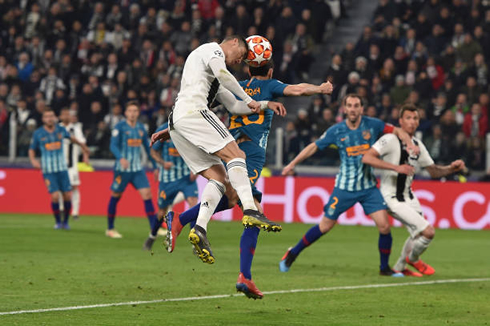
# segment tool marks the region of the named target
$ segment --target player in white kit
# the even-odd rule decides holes
[[[72,142],[68,139],[65,139],[63,149],[68,168],[68,172],[70,183],[72,187],[72,215],[75,220],[78,219],[81,199],[79,188],[80,184],[81,184],[79,175],[78,164],[80,153],[80,147]],[[73,116],[68,108],[63,108],[60,112],[60,125],[64,127],[68,131],[70,135],[78,139],[83,143],[86,143],[80,123],[76,123],[72,122]],[[64,210],[62,198],[60,196],[60,210]],[[88,157],[84,156],[84,161],[88,161]]]
[[[255,206],[247,171],[244,152],[240,150],[234,138],[222,122],[209,108],[216,98],[232,113],[242,115],[243,111],[257,113],[268,107],[268,102],[257,102],[247,95],[232,74],[227,70],[226,65],[239,64],[247,56],[248,47],[244,39],[237,36],[229,36],[220,43],[209,43],[201,45],[188,56],[182,74],[181,87],[173,111],[169,117],[169,131],[176,148],[192,172],[201,175],[209,180],[202,193],[200,209],[196,224],[189,234],[189,239],[198,253],[198,257],[204,262],[212,264],[214,260],[206,234],[209,221],[227,188],[231,186],[235,189],[243,207],[243,216],[242,223],[247,227],[259,226],[269,231],[281,231],[281,226],[268,220]],[[166,130],[152,135],[152,143],[165,137]],[[236,95],[241,101],[237,101],[232,94]],[[226,171],[222,161],[226,163]]]
[[[416,167],[426,168],[432,178],[440,178],[465,169],[465,163],[461,160],[457,160],[446,166],[436,165],[422,142],[413,136],[419,125],[419,114],[416,107],[412,105],[405,105],[401,108],[399,120],[400,127],[410,135],[413,141],[420,149],[420,155],[409,155],[405,149],[405,145],[397,137],[387,133],[377,141],[369,151],[365,153],[362,162],[383,170],[380,189],[387,204],[389,213],[396,219],[404,224],[410,234],[404,245],[401,255],[393,269],[399,271],[408,276],[414,276],[431,275],[435,272],[434,268],[422,261],[419,257],[427,248],[434,237],[435,230],[424,217],[418,200],[414,195],[411,188]],[[407,262],[421,273],[414,272],[406,268]]]

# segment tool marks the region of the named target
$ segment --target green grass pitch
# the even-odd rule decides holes
[[[437,230],[435,239],[423,258],[437,270],[435,276],[420,278],[391,278],[378,276],[377,230],[373,227],[339,226],[302,253],[288,273],[279,273],[278,262],[288,247],[294,245],[310,226],[299,224],[286,225],[280,234],[260,234],[252,272],[254,280],[262,292],[298,289],[311,289],[353,286],[350,290],[345,288],[293,293],[272,293],[257,301],[235,295],[235,283],[239,270],[239,241],[242,228],[239,223],[210,222],[208,233],[216,259],[215,265],[202,264],[194,255],[186,238],[189,229],[184,229],[173,254],[165,252],[160,239],[155,244],[153,255],[140,249],[149,231],[146,219],[118,218],[115,225],[123,235],[124,239],[110,239],[104,236],[107,219],[99,217],[84,217],[71,223],[72,231],[53,230],[54,218],[44,215],[5,215],[0,215],[0,312],[153,300],[224,295],[230,296],[200,300],[174,301],[72,310],[5,315],[0,314],[0,325],[328,325],[490,325],[490,231]],[[388,284],[487,277],[484,281],[430,284],[377,288],[355,288],[364,285]],[[406,229],[393,229],[394,245],[390,263],[394,264],[407,235]]]

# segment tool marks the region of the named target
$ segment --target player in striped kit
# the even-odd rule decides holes
[[[72,190],[72,215],[74,220],[78,219],[80,207],[81,197],[79,187],[81,183],[79,175],[78,164],[80,153],[80,147],[67,139],[64,139],[64,153],[68,168],[68,173]],[[85,144],[86,142],[80,123],[72,123],[73,117],[68,107],[60,110],[60,125],[66,129],[70,134]],[[63,201],[60,197],[60,210],[64,212],[64,206]],[[84,161],[88,163],[88,157],[84,155]]]
[[[150,229],[153,229],[157,221],[156,215],[152,201],[150,186],[141,161],[141,146],[143,146],[154,168],[156,168],[156,164],[150,154],[149,140],[144,125],[138,122],[139,112],[139,106],[137,102],[132,101],[127,103],[125,112],[126,120],[119,122],[112,131],[110,149],[116,159],[114,170],[114,180],[111,187],[112,193],[108,207],[108,228],[105,235],[112,238],[122,238],[122,236],[114,227],[114,223],[117,205],[127,185],[130,183],[138,190],[143,200],[146,214],[150,223]]]
[[[466,169],[465,164],[462,160],[456,160],[445,166],[436,165],[422,142],[414,137],[416,131],[419,125],[419,114],[417,108],[412,105],[404,105],[400,111],[399,123],[402,129],[407,132],[420,149],[420,155],[408,155],[405,146],[398,138],[388,134],[380,138],[364,156],[362,162],[383,170],[380,188],[382,194],[387,204],[389,213],[407,227],[409,236],[405,243],[398,261],[393,268],[408,276],[422,277],[422,275],[432,275],[436,271],[433,267],[427,264],[419,258],[428,247],[435,235],[435,230],[424,217],[418,200],[414,195],[411,188],[415,168],[419,167],[427,169],[432,178],[440,178],[459,171]],[[412,266],[419,272],[414,272],[406,268],[407,263]],[[401,166],[409,170],[409,173],[399,173]]]
[[[338,148],[341,160],[340,170],[336,177],[334,189],[328,202],[324,207],[325,214],[319,225],[312,227],[299,241],[295,247],[289,248],[279,264],[281,272],[287,272],[301,251],[332,229],[335,225],[340,214],[346,211],[358,202],[362,205],[364,212],[374,220],[379,230],[380,275],[391,276],[403,276],[403,274],[394,272],[388,264],[392,245],[392,238],[386,209],[386,205],[380,192],[376,186],[377,182],[371,167],[362,163],[362,156],[383,133],[393,133],[408,145],[408,149],[418,153],[418,148],[413,144],[409,135],[404,131],[377,119],[362,116],[363,107],[361,98],[355,94],[349,94],[344,98],[343,103],[347,115],[345,120],[331,127],[315,142],[310,144],[297,155],[283,170],[283,175],[289,174],[297,164],[316,153],[318,149],[323,149],[329,146],[334,146]]]
[[[146,250],[151,250],[153,244],[155,240],[163,218],[171,208],[173,204],[178,202],[177,195],[181,192],[190,207],[196,206],[198,199],[198,189],[196,181],[196,175],[192,173],[180,155],[172,141],[170,139],[164,142],[158,142],[152,145],[151,154],[155,161],[159,164],[158,168],[159,170],[158,177],[159,181],[158,202],[159,209],[157,217],[159,221],[152,230],[143,247]],[[156,133],[169,127],[168,123],[165,123],[156,130]]]
[[[37,169],[42,169],[43,177],[49,193],[51,194],[51,206],[56,222],[54,229],[69,229],[68,223],[71,207],[71,187],[67,168],[67,164],[63,150],[63,139],[69,139],[74,143],[80,146],[84,152],[88,157],[88,148],[82,141],[69,134],[65,128],[56,123],[56,116],[52,110],[48,109],[43,112],[42,119],[44,125],[34,132],[28,155],[32,166]],[[64,216],[63,221],[61,220],[59,204],[60,196],[61,191],[64,203]],[[41,158],[41,163],[36,158],[36,151],[40,150]]]

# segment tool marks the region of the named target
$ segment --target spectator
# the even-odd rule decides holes
[[[410,93],[411,90],[409,86],[405,85],[404,75],[398,75],[395,79],[395,85],[390,91],[390,95],[392,100],[395,105],[399,105],[403,104],[408,97]]]
[[[486,134],[488,130],[488,120],[487,116],[482,114],[482,109],[480,103],[474,103],[471,108],[470,112],[466,113],[464,120],[463,127],[463,131],[467,138],[471,138],[478,137],[483,138]]]
[[[19,60],[16,65],[19,75],[19,79],[23,82],[27,81],[32,73],[34,69],[34,67],[30,61],[29,63],[29,58],[28,53],[24,52],[19,55]]]

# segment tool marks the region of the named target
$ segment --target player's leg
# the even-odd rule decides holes
[[[81,199],[79,189],[80,183],[79,172],[77,167],[73,167],[68,170],[68,172],[71,186],[72,186],[72,215],[74,220],[78,219]]]
[[[72,204],[71,203],[72,196],[71,191],[72,190],[68,173],[69,171],[57,172],[57,177],[59,184],[59,188],[61,192],[63,201],[64,210],[62,225],[64,229],[68,230],[70,229],[69,224],[69,216],[70,218]]]
[[[157,216],[152,200],[151,190],[149,182],[147,177],[144,171],[142,170],[132,173],[130,182],[139,193],[144,203],[144,207],[150,226],[150,231],[154,228],[157,223]]]
[[[330,231],[335,225],[339,216],[351,207],[357,202],[357,196],[346,191],[341,190],[335,187],[327,203],[324,207],[325,214],[320,223],[310,228],[298,242],[295,247],[289,248],[279,263],[279,267],[282,272],[287,272],[299,254],[307,247],[317,240],[323,235]]]
[[[131,176],[129,172],[124,172],[114,171],[114,177],[113,182],[111,186],[111,196],[108,205],[108,211],[107,215],[108,219],[108,227],[105,233],[107,237],[114,238],[122,238],[122,235],[114,228],[115,220],[118,202],[120,201],[121,197],[129,182]]]
[[[247,165],[245,159],[245,154],[238,146],[236,142],[230,142],[222,149],[215,153],[219,157],[226,163],[229,179],[232,186],[236,191],[241,202],[244,216],[242,221],[244,225],[249,227],[256,226],[263,228],[268,231],[272,231],[277,232],[282,230],[282,227],[278,224],[269,220],[265,215],[259,212],[255,206],[255,204],[248,174]]]
[[[59,203],[61,196],[59,191],[54,191],[50,193],[51,201],[51,206],[52,210],[55,220],[55,224],[54,229],[62,229],[62,225],[60,213]],[[49,185],[48,188],[49,190]]]

